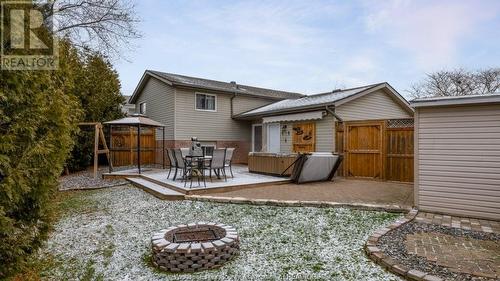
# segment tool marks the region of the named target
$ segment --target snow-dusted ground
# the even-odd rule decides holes
[[[123,186],[99,190],[76,193],[69,197],[64,205],[71,207],[56,225],[47,245],[41,252],[41,259],[54,259],[54,265],[43,274],[49,280],[101,279],[110,280],[316,280],[401,280],[370,261],[363,252],[363,245],[370,233],[400,217],[396,215],[380,212],[341,209],[284,207],[274,207],[187,201],[162,201],[138,189],[128,186]],[[150,254],[150,238],[153,233],[170,225],[197,221],[214,221],[236,226],[241,238],[241,253],[236,259],[219,269],[191,274],[170,274],[157,271],[146,263]]]

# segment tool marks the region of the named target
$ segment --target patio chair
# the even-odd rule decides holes
[[[209,173],[210,179],[212,182],[212,169],[216,174],[217,175],[219,179],[220,177],[221,170],[224,177],[225,181],[227,181],[227,179],[225,171],[225,161],[226,149],[224,148],[218,148],[220,149],[215,149],[214,148],[212,157],[210,161],[209,168],[210,172]]]
[[[208,166],[207,162],[202,159],[198,158],[194,158],[193,160],[188,167],[186,171],[186,175],[187,177],[184,183],[184,187],[186,187],[187,181],[189,177],[190,181],[190,189],[192,188],[193,180],[194,177],[196,177],[198,182],[198,186],[200,186],[200,177],[203,181],[204,185],[205,188],[206,186],[205,170],[209,167]]]
[[[175,158],[173,149],[166,149],[167,156],[169,160],[170,163],[169,167],[169,171],[167,176],[167,180],[170,176],[171,172],[173,168],[175,168],[175,172],[177,172],[177,166]]]
[[[189,168],[191,168],[191,163],[188,163],[184,157],[183,157],[181,149],[176,148],[178,149],[173,149],[176,165],[176,167],[175,174],[173,179],[175,182],[177,175],[177,171],[180,169],[182,172],[182,176],[181,181],[184,179],[186,179],[186,175],[188,171]]]
[[[232,170],[232,159],[234,154],[235,148],[228,148],[226,149],[225,160],[225,167],[229,167],[232,179],[234,176]]]
[[[190,149],[188,148],[180,148],[181,153],[182,157],[183,158],[185,158],[188,154],[189,156],[189,153]]]

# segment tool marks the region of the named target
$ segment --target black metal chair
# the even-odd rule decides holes
[[[167,176],[167,180],[170,176],[171,172],[174,167],[176,172],[177,172],[177,164],[175,158],[173,149],[166,149],[167,156],[169,160],[170,164],[169,167],[169,171]],[[174,179],[175,181],[175,177],[174,175]]]
[[[235,148],[228,148],[226,149],[225,160],[225,164],[224,162],[225,167],[229,167],[232,179],[234,176],[232,170],[232,159],[234,154]]]
[[[204,187],[206,187],[205,171],[207,168],[207,163],[204,158],[205,157],[192,157],[191,160],[192,161],[186,160],[187,166],[187,172],[186,176],[190,179],[190,188],[192,188],[193,180],[194,177],[196,177],[198,182],[198,187],[200,184],[200,178],[203,179]],[[187,178],[184,184],[185,187],[187,183]],[[190,157],[185,158],[186,159]]]
[[[225,181],[227,181],[227,177],[225,171],[225,160],[226,150],[227,149],[224,148],[220,149],[214,149],[212,157],[210,161],[209,167],[210,171],[210,178],[212,182],[212,170],[215,172],[218,177],[220,177],[221,171],[224,176]]]
[[[186,159],[182,157],[182,154],[181,149],[177,148],[172,150],[173,152],[176,164],[175,174],[173,180],[175,181],[177,177],[177,173],[179,169],[182,171],[182,176],[181,181],[186,178],[187,170],[190,165],[190,163],[187,163]]]

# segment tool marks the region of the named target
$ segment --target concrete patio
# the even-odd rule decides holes
[[[181,178],[181,171],[178,172],[177,179],[173,180],[173,171],[168,179],[168,169],[144,169],[140,175],[136,169],[122,170],[103,174],[104,179],[125,178],[135,185],[154,195],[163,199],[183,199],[184,195],[191,194],[202,194],[226,191],[233,191],[243,189],[253,188],[263,185],[276,185],[290,182],[289,178],[250,173],[246,165],[233,165],[233,176],[232,178],[228,168],[226,170],[227,182],[224,177],[218,178],[213,172],[211,180],[208,176],[208,172],[206,172],[206,187],[202,180],[199,184],[196,178],[193,179],[192,187],[190,180],[186,184]]]
[[[251,188],[224,192],[212,193],[210,195],[216,197],[240,198],[253,199],[264,199],[290,201],[314,201],[333,202],[345,204],[361,204],[386,205],[399,206],[403,209],[410,209],[413,205],[413,184],[407,183],[386,182],[362,180],[354,180],[341,178],[337,178],[332,182],[324,182],[310,183],[298,185],[292,183],[277,185],[268,185]]]

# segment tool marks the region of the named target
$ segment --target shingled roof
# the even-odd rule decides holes
[[[299,93],[298,93],[262,88],[239,84],[232,82],[225,82],[176,74],[150,70],[146,70],[144,76],[149,75],[175,86],[180,86],[225,92],[238,94],[255,96],[264,97],[277,100],[290,99],[296,99],[305,96]],[[140,84],[129,101],[133,102],[135,100]],[[141,82],[145,79],[141,79]]]
[[[279,113],[284,111],[288,111],[313,107],[316,107],[333,104],[339,101],[376,87],[389,84],[384,82],[365,86],[340,90],[306,96],[298,99],[288,99],[280,101],[258,108],[240,114],[234,117],[241,118]]]

